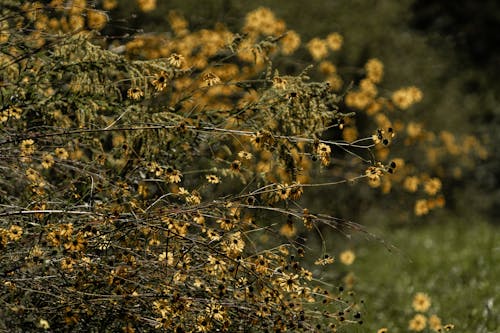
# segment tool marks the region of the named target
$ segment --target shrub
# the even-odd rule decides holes
[[[322,286],[303,257],[307,248],[302,234],[324,227],[364,231],[359,225],[304,208],[299,202],[304,190],[366,179],[373,186],[379,186],[387,173],[393,173],[399,163],[389,160],[382,164],[371,151],[388,145],[394,132],[387,125],[361,138],[348,136],[355,113],[340,110],[342,96],[334,80],[315,82],[308,78],[308,66],[298,75],[283,75],[273,64],[276,58],[293,54],[301,39],[264,7],[250,14],[241,34],[233,33],[223,26],[191,32],[185,19],[174,11],[169,14],[173,34],[140,35],[123,44],[108,44],[95,30],[104,29],[108,16],[80,0],[63,7],[62,1],[23,3],[3,0],[2,5],[1,84],[2,111],[0,202],[2,206],[0,231],[3,320],[0,325],[22,331],[41,329],[84,331],[236,331],[332,329],[359,322],[358,302],[351,295]],[[307,44],[318,60],[341,45],[342,37],[334,33],[325,40]],[[395,93],[394,103],[407,106],[418,99],[418,89],[410,88]],[[335,180],[314,183],[314,175],[329,166],[334,158],[337,166]],[[374,84],[379,76],[375,60],[366,69]],[[334,261],[326,253],[316,263],[323,266]],[[139,1],[141,8],[149,12],[155,1]],[[439,190],[439,181],[430,178],[433,194]],[[356,91],[347,93],[346,103],[350,105]],[[324,132],[332,134],[343,139],[325,139]],[[367,81],[361,88],[375,88]],[[102,6],[113,6],[113,1],[105,1]]]

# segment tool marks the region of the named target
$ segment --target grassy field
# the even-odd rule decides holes
[[[381,243],[374,241],[370,242],[362,241],[355,245],[336,239],[337,247],[341,244],[346,247],[352,245],[356,252],[357,259],[349,268],[338,263],[332,269],[350,269],[356,278],[354,289],[364,300],[363,325],[352,327],[347,331],[374,332],[383,327],[387,327],[389,332],[401,332],[408,331],[409,322],[416,313],[412,307],[413,296],[418,292],[425,292],[431,299],[431,307],[424,314],[427,318],[434,314],[440,317],[443,324],[451,323],[455,325],[454,332],[497,332],[500,325],[500,286],[498,282],[500,275],[500,237],[498,226],[478,221],[462,221],[458,218],[451,218],[447,221],[436,221],[436,223],[397,229],[385,229],[376,232],[398,249],[390,251]],[[424,331],[431,331],[428,325]]]

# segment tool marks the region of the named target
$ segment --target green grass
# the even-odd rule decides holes
[[[360,298],[364,299],[363,312],[363,324],[357,327],[352,327],[347,331],[376,332],[378,328],[385,327],[389,328],[389,332],[399,332],[408,331],[408,322],[415,313],[411,306],[413,295],[417,292],[425,292],[432,298],[432,304],[427,314],[437,314],[442,320],[443,324],[454,323],[456,332],[496,332],[500,326],[500,236],[498,227],[488,223],[473,221],[460,221],[456,218],[448,221],[436,221],[435,223],[396,229],[384,229],[378,232],[386,241],[398,248],[391,252],[379,242],[355,241],[355,245],[336,240],[336,245],[353,246],[357,254],[357,259],[350,268],[357,278],[354,289]],[[331,269],[346,269],[341,264],[337,263]]]

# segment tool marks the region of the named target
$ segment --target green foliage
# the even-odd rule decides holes
[[[445,221],[412,228],[381,228],[379,232],[387,236],[387,241],[394,245],[390,252],[379,244],[356,240],[363,243],[357,252],[357,259],[351,270],[357,278],[353,288],[364,298],[364,319],[366,325],[362,331],[376,332],[380,327],[387,327],[389,332],[407,328],[416,311],[412,307],[412,298],[418,292],[427,293],[431,299],[431,307],[422,313],[429,319],[432,314],[440,316],[443,325],[449,322],[454,324],[456,330],[472,332],[494,332],[500,323],[499,310],[499,288],[495,281],[500,272],[496,263],[500,255],[498,245],[498,228],[484,221],[478,220],[467,220],[445,217]],[[432,332],[428,325],[424,332]],[[342,239],[332,241],[344,243]]]

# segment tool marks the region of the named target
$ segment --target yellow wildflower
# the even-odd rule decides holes
[[[138,100],[142,97],[144,96],[144,92],[139,88],[138,87],[134,87],[127,90],[127,97],[130,99],[134,100]]]
[[[275,76],[273,79],[273,87],[277,88],[278,89],[282,89],[282,90],[286,89],[288,83],[286,79],[281,78],[283,77]]]
[[[420,314],[416,314],[409,322],[409,329],[413,331],[420,331],[424,330],[427,324],[427,319],[424,315]]]
[[[421,91],[416,87],[410,87],[404,88],[398,90],[393,93],[391,98],[393,103],[399,108],[404,110],[408,108],[415,103],[421,101],[423,95]]]
[[[318,61],[324,58],[328,55],[328,47],[326,42],[316,37],[314,38],[308,42],[307,47],[309,52],[313,58],[314,60]]]
[[[437,331],[438,331],[441,329],[442,329],[441,319],[436,315],[432,315],[431,317],[430,315],[428,322],[429,320],[429,326],[432,330]]]
[[[104,10],[111,10],[117,7],[118,3],[118,0],[104,0],[102,6]]]
[[[301,41],[300,37],[295,31],[291,30],[289,30],[284,37],[280,40],[281,46],[281,52],[286,55],[289,55],[296,51],[300,45]]]
[[[38,323],[38,326],[41,328],[46,330],[50,328],[50,324],[49,323],[46,319],[41,318]]]
[[[69,155],[69,154],[66,149],[61,147],[62,148],[56,148],[55,150],[55,154],[57,158],[61,160],[65,160],[68,159]]]
[[[12,241],[16,241],[20,239],[23,233],[23,229],[19,226],[16,225],[12,225],[9,229],[8,234],[8,236]]]
[[[286,273],[282,273],[282,275],[277,278],[277,283],[281,289],[286,291],[289,292],[295,292],[300,291],[301,288],[298,282],[299,275],[298,274]]]
[[[105,26],[108,20],[108,17],[105,12],[97,10],[89,9],[87,13],[87,24],[90,29],[97,30],[102,30]]]
[[[316,149],[316,154],[319,155],[322,165],[326,166],[327,165],[330,163],[330,157],[331,149],[329,145],[323,143],[319,143]]]
[[[384,72],[384,68],[383,63],[379,60],[380,59],[372,58],[365,64],[366,76],[368,79],[374,83],[378,83],[381,82]]]
[[[168,182],[173,183],[177,183],[181,182],[182,173],[178,170],[172,169],[171,167],[167,167],[166,172],[166,177]]]
[[[213,86],[220,83],[221,81],[219,77],[215,74],[212,72],[208,72],[202,75],[202,81],[208,86]]]
[[[431,304],[431,302],[430,297],[425,293],[420,292],[416,293],[413,299],[412,306],[415,311],[422,312],[426,312],[429,308]]]
[[[157,91],[163,91],[167,86],[169,78],[169,74],[164,71],[159,72],[161,73],[156,74],[155,78],[152,82],[153,85]]]
[[[445,330],[448,331],[452,330],[456,327],[452,324],[446,324],[444,327]]]
[[[47,153],[46,153],[42,156],[42,160],[41,164],[44,169],[48,169],[53,166],[54,162],[54,160],[53,156]]]
[[[439,178],[431,178],[424,183],[424,190],[427,194],[432,195],[434,195],[441,189],[442,185],[442,184]]]
[[[279,232],[282,235],[289,238],[293,237],[297,233],[297,229],[293,224],[291,220],[290,220],[281,227]]]
[[[205,316],[199,316],[197,320],[197,325],[196,327],[198,332],[202,332],[202,333],[206,332],[210,332],[212,328],[212,322]]]
[[[21,156],[22,158],[27,160],[35,151],[35,145],[34,140],[30,139],[26,140],[23,140],[20,145]]]
[[[238,231],[230,235],[223,245],[224,251],[225,251],[227,255],[231,256],[232,255],[236,255],[240,254],[243,250],[245,246],[245,243],[241,236],[241,232]]]
[[[206,175],[206,178],[209,183],[216,184],[220,183],[220,178],[218,176],[211,174],[210,175]]]
[[[141,11],[145,12],[149,12],[154,10],[155,8],[156,10],[156,0],[137,0],[137,3]]]
[[[173,53],[168,59],[170,65],[175,66],[173,67],[180,68],[184,64],[185,60],[183,56],[179,54]]]
[[[340,34],[335,32],[330,34],[326,37],[326,42],[329,48],[333,51],[337,51],[341,49],[343,42],[343,38]]]
[[[420,216],[425,215],[429,213],[429,208],[427,202],[428,201],[424,199],[421,199],[417,200],[414,207],[414,211],[415,215]]]
[[[343,251],[339,256],[340,262],[344,264],[345,265],[351,265],[354,261],[356,257],[353,251],[349,250],[345,250],[347,251]]]
[[[248,160],[252,159],[252,157],[253,157],[251,153],[246,151],[240,151],[238,154],[239,157],[243,159]]]
[[[317,259],[314,263],[316,265],[322,265],[322,266],[334,263],[335,261],[334,257],[329,256],[331,255],[326,254],[321,258]]]
[[[230,171],[236,173],[241,171],[241,161],[238,160],[234,160],[230,165]]]
[[[320,72],[325,75],[331,75],[335,73],[336,73],[337,70],[335,66],[332,62],[328,61],[323,61],[319,64],[319,68],[318,66]]]
[[[73,271],[73,266],[75,263],[73,259],[69,257],[65,257],[61,262],[61,268],[64,270],[71,272]]]
[[[418,188],[418,186],[420,182],[419,178],[416,176],[409,176],[405,178],[403,182],[403,186],[407,191],[412,192],[416,192]]]

